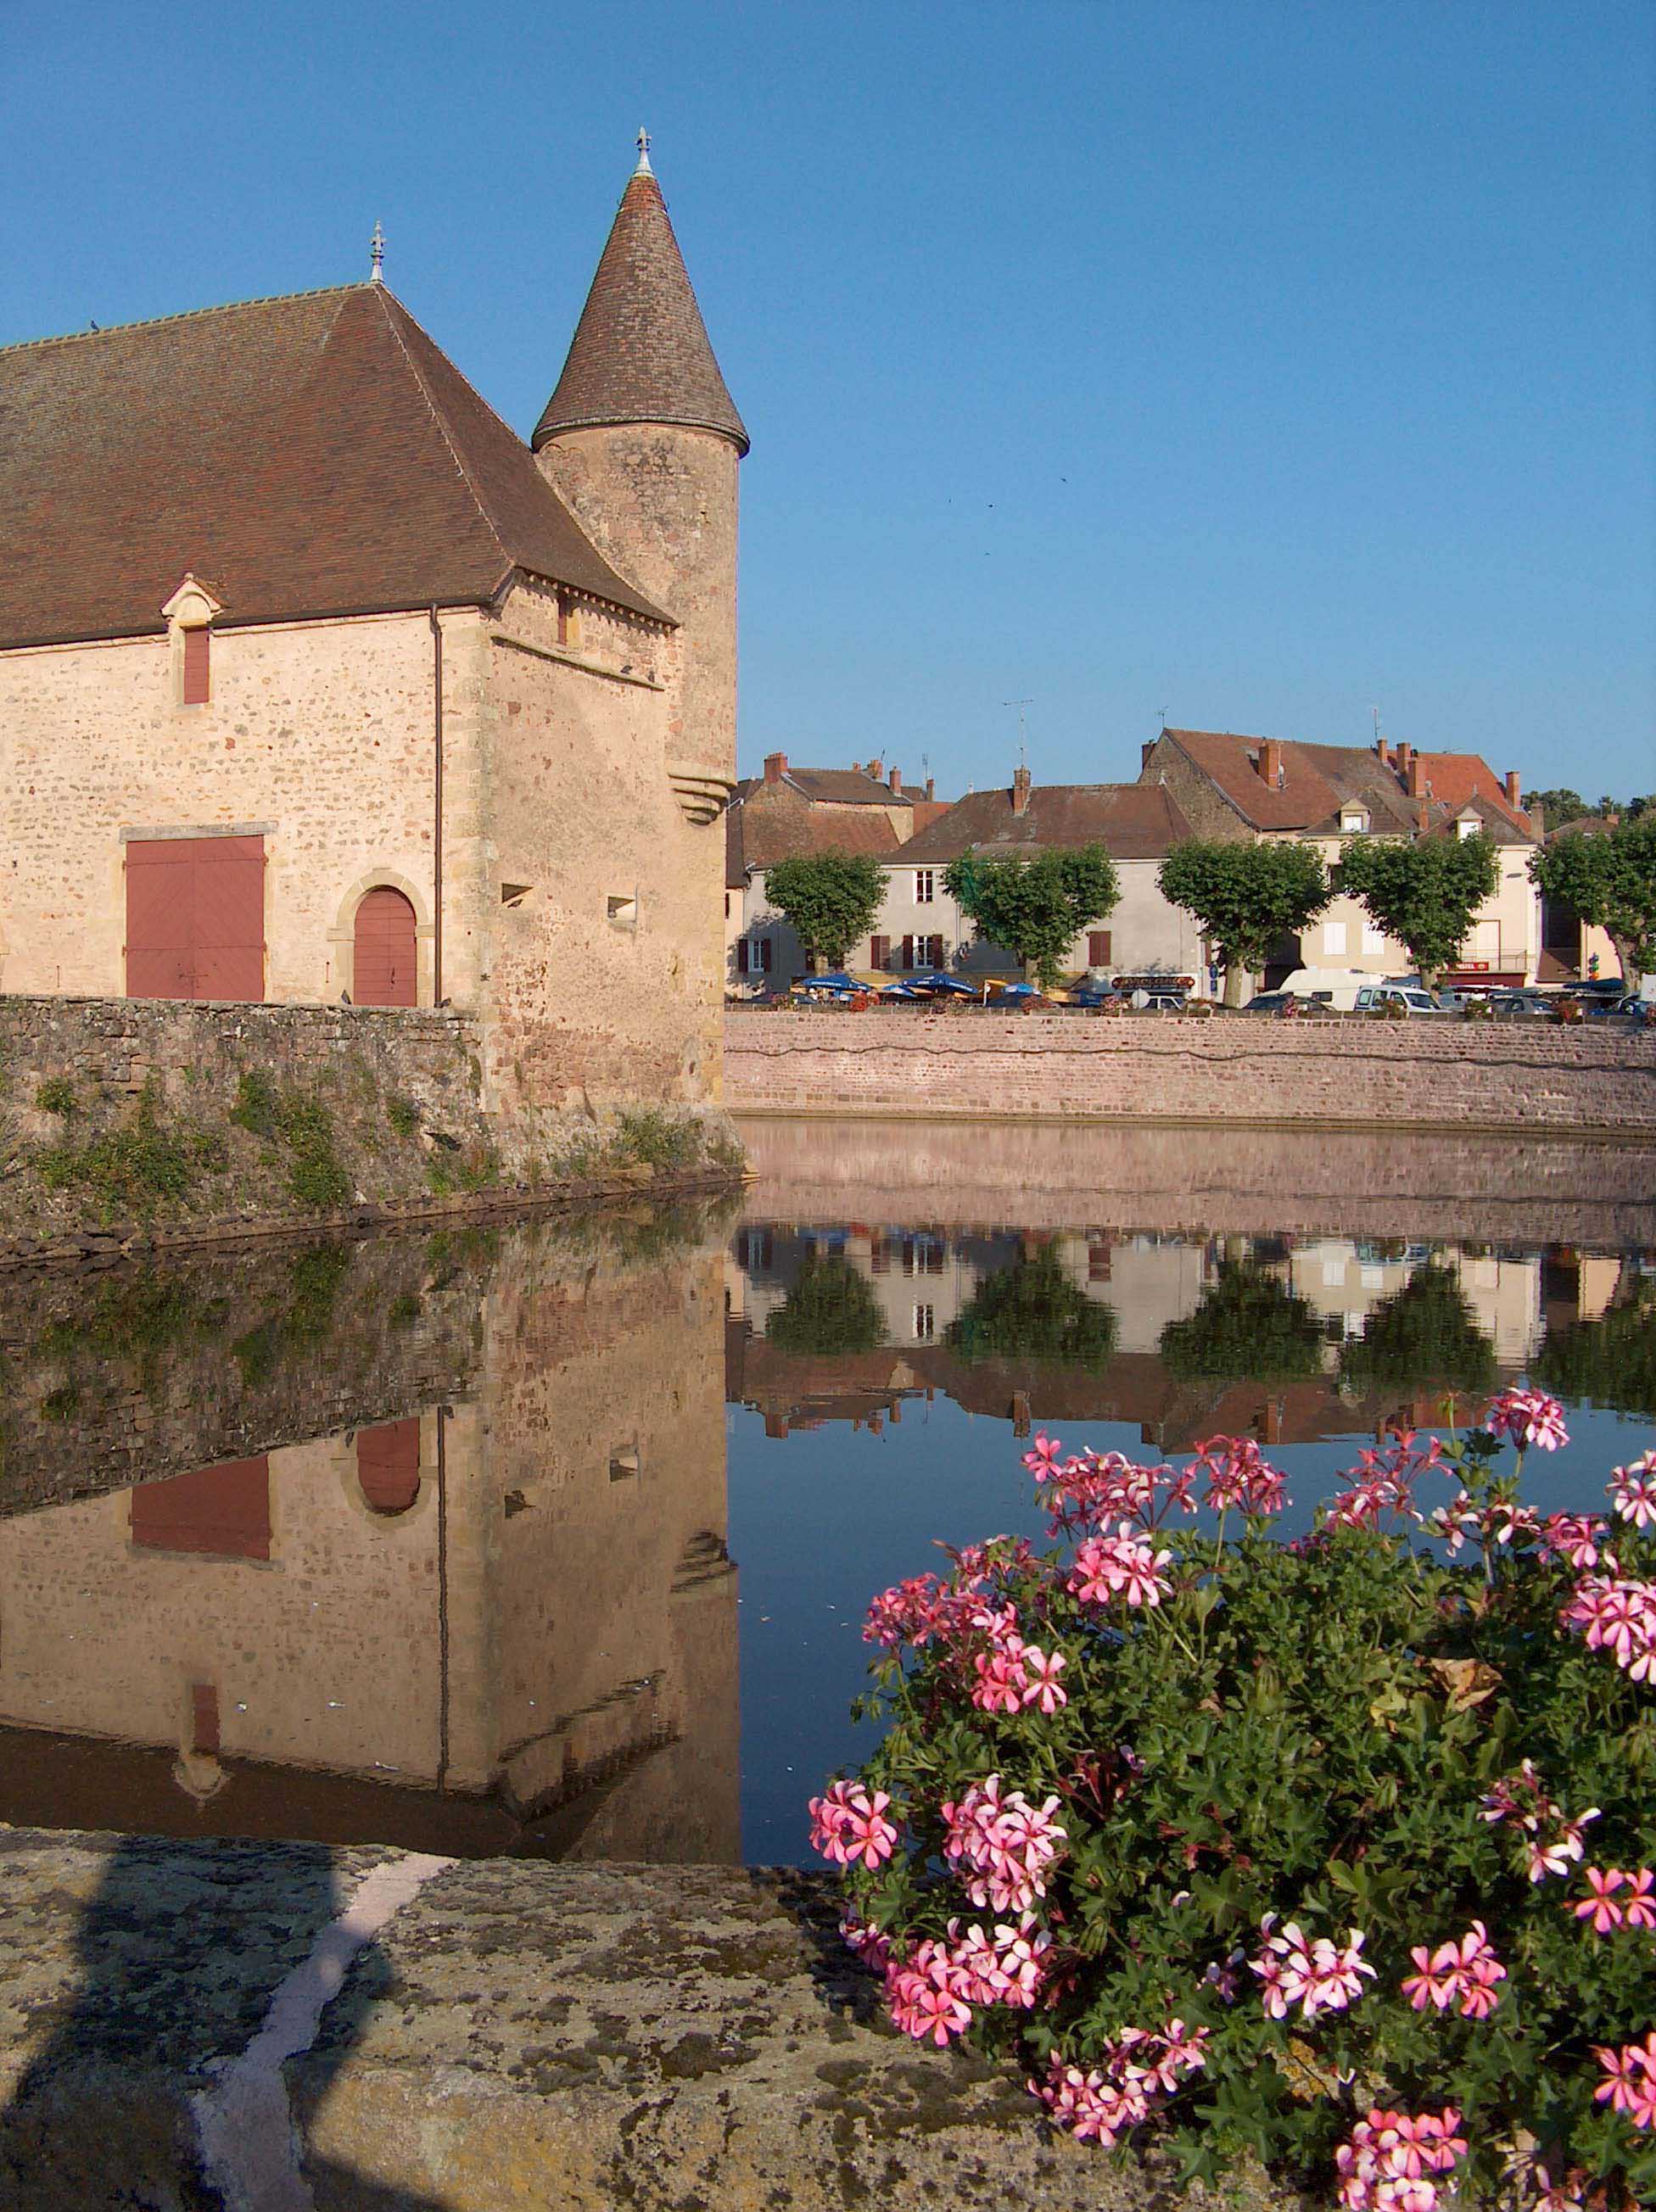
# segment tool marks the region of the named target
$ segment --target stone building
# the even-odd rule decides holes
[[[563,370],[528,445],[500,419],[378,277],[355,283],[0,349],[0,989],[23,993],[454,1006],[479,1018],[486,1102],[502,1113],[650,1095],[695,1103],[718,1095],[721,810],[734,782],[737,471],[749,440],[717,368],[647,151],[625,190]]]
[[[1144,748],[1141,782],[1165,784],[1198,836],[1227,842],[1288,839],[1312,845],[1330,867],[1336,863],[1344,838],[1361,834],[1397,839],[1488,832],[1499,849],[1500,888],[1476,916],[1458,969],[1446,972],[1446,981],[1528,983],[1536,979],[1542,952],[1539,898],[1527,871],[1539,834],[1522,807],[1517,774],[1500,778],[1475,754],[1421,751],[1406,743],[1367,749],[1166,727]],[[1321,915],[1265,969],[1267,985],[1301,965],[1399,974],[1410,965],[1406,950],[1373,927],[1359,901],[1336,894]]]

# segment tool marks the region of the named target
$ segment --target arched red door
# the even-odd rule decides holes
[[[417,1416],[358,1432],[356,1441],[359,1486],[371,1511],[389,1517],[408,1510],[417,1501],[420,1487],[420,1425]]]
[[[413,1007],[417,1005],[416,916],[411,902],[396,889],[382,886],[368,890],[357,907],[355,921],[352,1000],[357,1005]]]

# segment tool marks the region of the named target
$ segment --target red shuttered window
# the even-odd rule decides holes
[[[1087,933],[1088,965],[1096,969],[1108,965],[1111,957],[1111,932],[1097,930]]]
[[[870,965],[874,970],[882,971],[887,969],[890,962],[892,940],[889,935],[876,935],[870,939]]]
[[[182,700],[185,705],[207,703],[210,696],[210,630],[204,626],[188,628],[183,631]]]
[[[265,1561],[270,1558],[271,1529],[268,1460],[261,1457],[199,1469],[167,1480],[137,1485],[131,1493],[131,1535],[135,1547]]]

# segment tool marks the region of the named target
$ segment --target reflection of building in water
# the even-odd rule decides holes
[[[837,1419],[874,1425],[899,1417],[904,1397],[939,1389],[963,1406],[1027,1428],[1041,1419],[1131,1423],[1156,1449],[1175,1450],[1225,1428],[1279,1443],[1361,1432],[1392,1420],[1428,1421],[1438,1408],[1426,1337],[1415,1369],[1342,1353],[1431,1264],[1464,1301],[1464,1328],[1492,1377],[1523,1370],[1542,1336],[1543,1261],[1540,1252],[1335,1240],[1116,1233],[1083,1228],[1039,1231],[857,1224],[802,1228],[751,1220],[737,1231],[726,1261],[728,1395],[761,1410],[773,1436]],[[1200,1346],[1169,1364],[1170,1332],[1203,1315],[1237,1267],[1279,1286],[1299,1338],[1290,1368],[1257,1376],[1220,1355],[1202,1365]],[[807,1297],[826,1261],[852,1271],[871,1294],[861,1339],[835,1328],[849,1299],[824,1317]],[[1041,1268],[1040,1296],[1064,1324],[1043,1338],[1040,1310],[995,1290]],[[1616,1262],[1580,1261],[1572,1278],[1604,1301],[1614,1286]],[[1082,1303],[1107,1310],[1107,1321],[1087,1329]]]
[[[735,1573],[728,1557],[716,1251],[628,1273],[600,1261],[586,1274],[536,1266],[533,1245],[509,1245],[478,1309],[480,1384],[471,1399],[242,1461],[0,1521],[0,1723],[106,1743],[112,1781],[144,1746],[164,1758],[179,1823],[209,1832],[376,1836],[452,1849],[569,1849],[617,1856],[731,1860],[738,1856]],[[0,1760],[0,1818],[51,1817],[49,1747],[15,1733]],[[110,1803],[102,1825],[135,1826],[128,1807]],[[48,1802],[12,1802],[37,1785]]]

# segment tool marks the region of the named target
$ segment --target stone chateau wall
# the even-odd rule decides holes
[[[1096,1019],[1073,1015],[928,1014],[880,1011],[734,1012],[726,1018],[725,1102],[732,1111],[896,1112],[922,1115],[1093,1117],[1111,1120],[1460,1128],[1596,1135],[1656,1133],[1656,1037],[1648,1033],[1416,1020],[1397,1024],[1231,1018]]]

